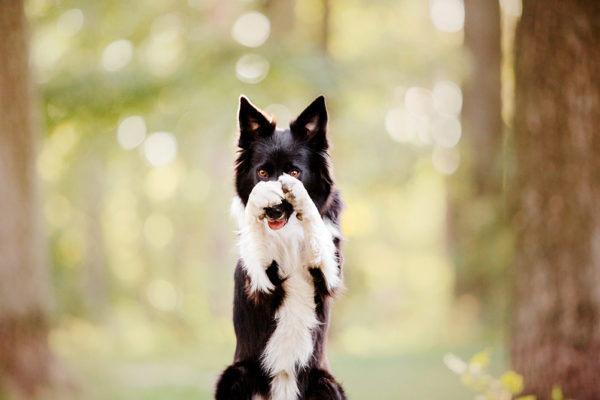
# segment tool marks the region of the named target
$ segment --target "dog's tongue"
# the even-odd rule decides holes
[[[286,223],[286,221],[285,219],[281,219],[283,220],[271,221],[269,219],[268,223],[269,227],[273,230],[277,230],[282,228]]]

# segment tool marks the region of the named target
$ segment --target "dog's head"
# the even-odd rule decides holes
[[[327,122],[327,112],[323,95],[317,98],[290,124],[289,129],[277,130],[274,119],[256,107],[245,97],[241,95],[238,114],[239,124],[239,152],[237,160],[235,181],[237,193],[245,206],[250,193],[255,185],[260,181],[277,180],[281,174],[287,173],[301,181],[320,211],[331,194],[333,182],[331,176],[327,150],[329,146],[326,136]]]

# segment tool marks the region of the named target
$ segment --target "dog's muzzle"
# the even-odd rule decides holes
[[[265,217],[267,220],[269,227],[274,230],[281,229],[287,222],[289,218],[293,211],[293,208],[291,204],[284,199],[283,202],[278,205],[268,207],[264,209],[265,213]]]

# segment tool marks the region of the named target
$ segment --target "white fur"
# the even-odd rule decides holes
[[[280,203],[284,196],[281,187],[277,182],[270,181],[268,182],[260,182],[255,186],[250,195],[243,213],[240,212],[238,216],[239,230],[239,236],[238,245],[243,265],[250,279],[250,294],[257,291],[268,292],[272,291],[274,288],[267,275],[266,270],[273,260],[271,256],[270,246],[266,221],[260,217],[264,214],[264,208],[275,205]]]
[[[321,217],[317,208],[302,183],[298,180],[286,174],[279,177],[286,198],[293,206],[295,211],[302,216],[302,225],[308,245],[308,252],[310,267],[318,267],[322,270],[328,289],[332,290],[338,287],[341,282],[338,265],[335,254],[336,250],[333,240],[333,236],[325,221]],[[330,221],[327,221],[329,226],[334,224]]]
[[[265,272],[273,260],[277,261],[285,295],[283,302],[275,314],[276,327],[267,344],[262,357],[262,364],[272,377],[270,399],[275,400],[295,400],[298,395],[296,376],[297,369],[306,366],[313,352],[312,331],[318,324],[315,310],[313,281],[308,269],[314,267],[321,268],[329,289],[335,289],[341,282],[335,254],[334,237],[339,237],[339,232],[331,221],[323,221],[315,205],[300,181],[287,175],[282,175],[277,182],[259,182],[252,191],[245,210],[239,198],[234,198],[232,214],[237,217],[239,226],[239,248],[244,267],[250,279],[250,291],[270,291],[274,288]],[[260,218],[265,207],[279,203],[284,196],[293,205],[295,212],[284,227],[278,230],[271,230],[264,219]]]

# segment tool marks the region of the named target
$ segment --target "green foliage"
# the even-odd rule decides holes
[[[460,376],[460,380],[462,385],[474,392],[476,400],[536,400],[536,395],[524,395],[518,396],[524,391],[524,381],[522,376],[514,371],[509,370],[496,377],[488,371],[491,359],[491,349],[486,349],[477,353],[467,362],[453,354],[447,354],[444,358],[444,362],[449,369]],[[554,386],[551,393],[552,400],[564,400],[563,394],[560,387]]]
[[[513,371],[508,371],[504,373],[498,378],[493,376],[488,370],[490,364],[491,350],[486,349],[477,353],[467,362],[452,354],[445,355],[444,361],[448,368],[460,376],[461,383],[476,394],[476,399],[495,400],[535,400],[535,398],[523,397],[516,397],[523,391],[523,377]]]

